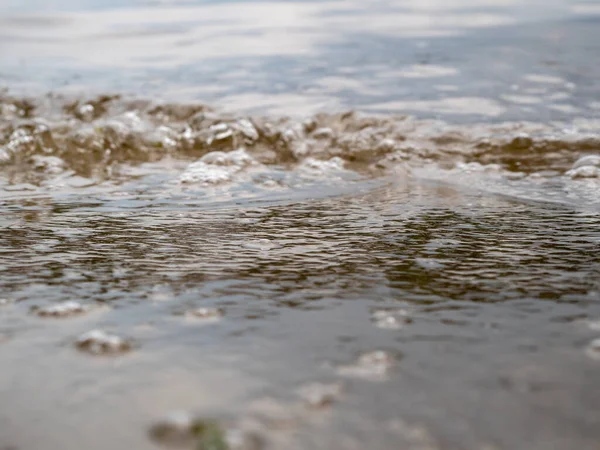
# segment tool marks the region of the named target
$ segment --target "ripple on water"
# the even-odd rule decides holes
[[[96,329],[85,333],[78,337],[75,342],[75,346],[79,349],[88,353],[97,355],[120,354],[125,353],[133,349],[133,340],[122,338],[116,335],[108,333],[102,330]]]
[[[75,301],[65,301],[56,304],[38,308],[33,308],[33,312],[37,315],[41,317],[67,317],[72,316],[81,315],[89,311],[90,307]]]

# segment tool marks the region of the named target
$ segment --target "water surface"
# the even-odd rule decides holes
[[[178,444],[185,448],[294,449],[597,449],[600,438],[600,340],[600,184],[598,8],[595,3],[555,1],[310,2],[3,2],[0,24],[0,86],[0,182],[0,449],[147,449],[173,446],[174,417],[186,417],[227,441],[209,445],[206,437],[180,424]]]

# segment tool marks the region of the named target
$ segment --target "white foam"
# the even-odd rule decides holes
[[[217,184],[231,181],[234,175],[250,165],[256,164],[256,160],[243,149],[239,149],[228,153],[219,151],[212,152],[205,155],[198,161],[189,165],[184,172],[180,175],[179,180],[182,183]]]

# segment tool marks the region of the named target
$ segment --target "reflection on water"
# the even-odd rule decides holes
[[[483,1],[121,1],[8,1],[0,7],[0,85],[0,102],[0,449],[140,449],[166,447],[242,450],[277,449],[541,450],[554,449],[597,450],[600,439],[600,365],[600,184],[598,8],[592,2],[487,0]]]
[[[349,0],[313,2],[137,2],[99,3],[7,3],[0,25],[1,83],[20,93],[43,92],[49,89],[125,92],[173,101],[210,101],[237,111],[241,109],[295,115],[349,107],[379,111],[410,112],[462,120],[482,115],[489,119],[563,119],[581,115],[599,115],[591,100],[598,97],[599,61],[597,10],[590,4],[559,0],[541,2],[489,1],[418,2],[398,1],[361,2]]]

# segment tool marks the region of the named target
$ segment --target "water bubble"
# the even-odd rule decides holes
[[[82,314],[88,311],[89,307],[81,304],[75,301],[64,301],[56,304],[34,309],[35,314],[41,317],[65,317],[77,315]]]
[[[380,350],[362,354],[354,364],[345,366],[340,366],[337,371],[339,375],[366,379],[373,381],[379,381],[385,379],[389,371],[395,363],[395,358],[387,352]]]
[[[6,148],[2,147],[0,147],[0,163],[8,163],[11,159],[11,154]]]
[[[216,143],[221,143],[230,139],[233,138],[233,130],[225,123],[219,123],[210,127],[209,130],[211,134],[206,140],[206,144],[210,146]]]
[[[343,387],[341,383],[332,383],[328,384],[318,383],[313,383],[301,387],[298,391],[298,395],[309,408],[316,409],[324,408],[329,406],[339,399],[343,391]]]
[[[171,446],[183,446],[188,447],[193,445],[196,450],[258,450],[264,447],[262,440],[257,434],[238,427],[231,427],[221,424],[218,420],[204,418],[185,411],[179,411],[168,415],[151,426],[149,433],[152,440],[160,444]]]
[[[189,318],[199,319],[203,321],[207,321],[214,322],[220,320],[224,315],[224,310],[220,308],[215,308],[201,307],[196,309],[190,310],[185,312],[185,316]]]
[[[77,111],[77,114],[81,120],[86,121],[88,122],[93,120],[95,115],[95,109],[93,105],[89,104],[84,104],[79,107]]]
[[[336,156],[326,161],[318,160],[314,158],[310,157],[305,159],[299,167],[302,171],[303,170],[315,173],[322,173],[340,171],[344,170],[344,160],[341,158]]]
[[[312,134],[312,137],[316,139],[330,139],[334,136],[334,132],[331,128],[325,127],[321,128],[317,128]]]
[[[290,143],[290,149],[292,153],[296,159],[301,159],[310,153],[311,148],[308,142],[303,140],[297,140]]]
[[[572,178],[595,178],[600,177],[600,155],[587,155],[580,158],[573,164],[572,169],[565,173]]]
[[[393,311],[383,310],[377,310],[372,313],[372,320],[375,325],[379,328],[386,329],[399,329],[403,327],[403,326],[412,322],[412,318],[410,317],[408,311],[403,309]]]
[[[189,165],[179,179],[181,183],[191,183],[214,184],[230,181],[233,175],[250,165],[256,162],[244,149],[239,149],[228,153],[217,151],[209,153],[204,156],[198,161]]]
[[[254,158],[247,153],[245,149],[241,148],[234,151],[228,152],[214,151],[203,156],[200,161],[204,163],[219,166],[228,166],[242,167],[251,164],[255,162]]]
[[[235,126],[241,133],[249,142],[253,142],[259,139],[259,134],[254,125],[250,120],[246,119],[241,119],[236,122]]]
[[[577,169],[580,167],[587,166],[591,166],[600,167],[600,155],[587,155],[578,159],[573,165],[573,169]]]
[[[376,147],[376,150],[380,152],[387,152],[391,151],[395,149],[396,143],[393,139],[387,138],[380,140]]]
[[[76,347],[83,351],[97,355],[104,354],[112,354],[123,353],[131,350],[133,346],[131,341],[115,335],[109,334],[105,331],[96,329],[85,333],[78,338],[75,342]]]
[[[213,167],[202,162],[198,162],[189,165],[185,172],[179,177],[180,183],[187,183],[216,184],[230,181],[233,173],[231,169],[219,167]]]
[[[600,177],[600,170],[598,167],[590,166],[583,166],[576,169],[568,170],[567,175],[574,179],[583,178],[596,178]]]
[[[589,343],[586,349],[586,354],[591,358],[596,360],[600,360],[600,338],[596,338],[598,339],[595,339]]]
[[[47,174],[58,174],[64,171],[66,164],[61,158],[54,156],[35,155],[32,157],[33,167],[35,170],[43,172]]]
[[[298,126],[292,126],[281,133],[281,139],[288,144],[299,139],[303,134],[303,130]]]

